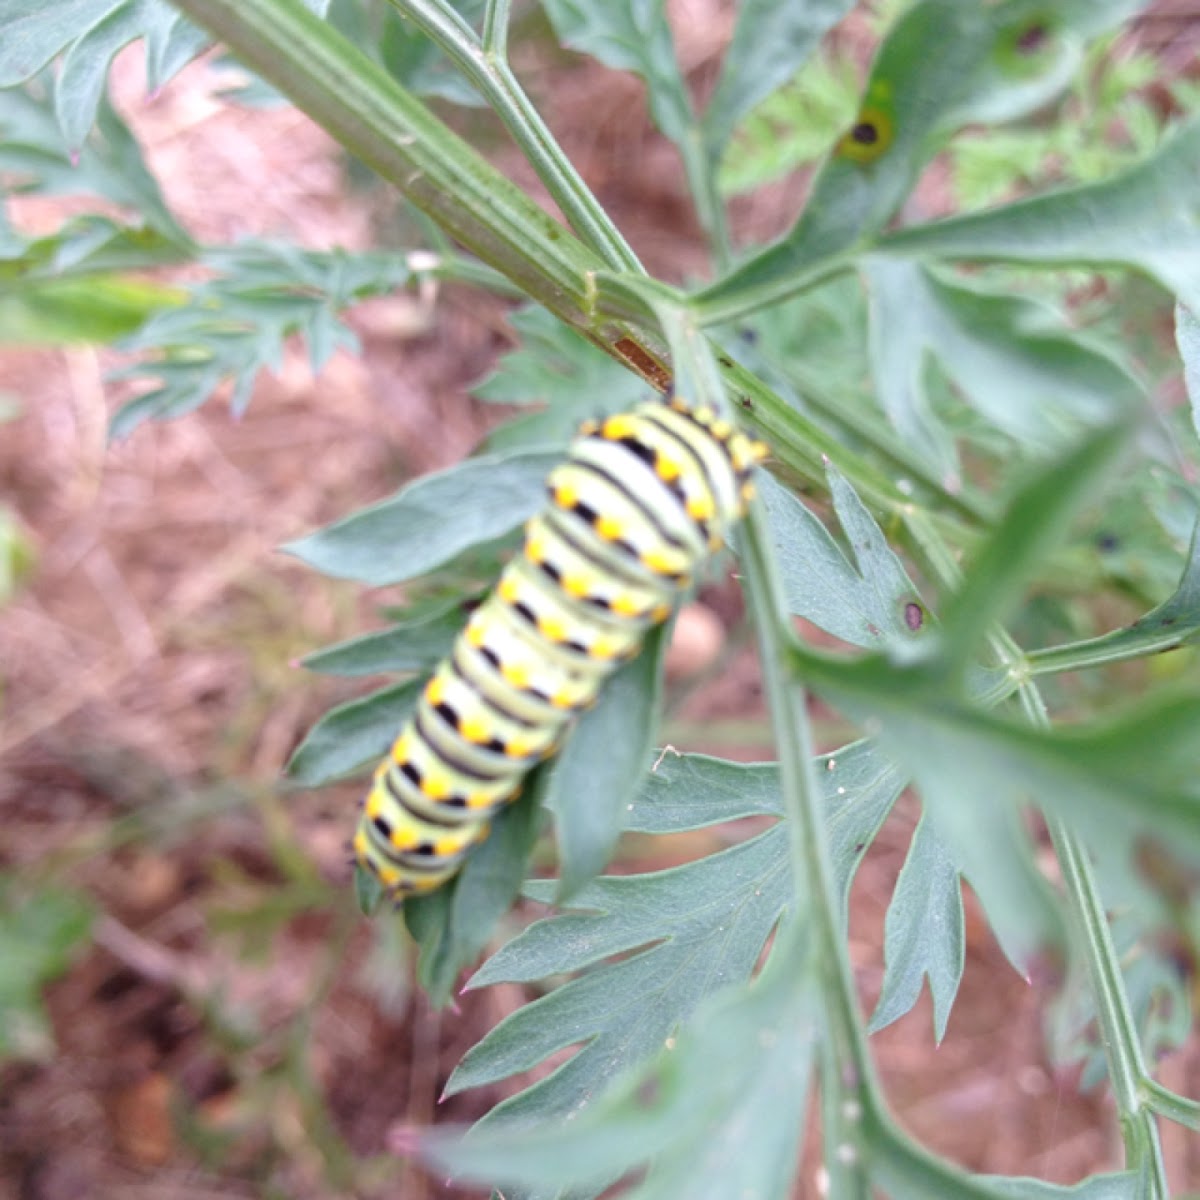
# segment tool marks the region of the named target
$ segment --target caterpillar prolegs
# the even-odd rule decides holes
[[[491,817],[518,794],[525,774],[556,750],[574,716],[591,702],[616,667],[636,654],[648,628],[667,619],[698,566],[721,546],[751,497],[750,471],[766,450],[711,410],[677,400],[644,403],[631,411],[585,425],[547,481],[548,503],[526,526],[523,550],[506,566],[493,592],[472,614],[449,655],[437,668],[374,778],[354,840],[355,859],[394,897],[428,892],[454,876],[471,847],[486,837]]]

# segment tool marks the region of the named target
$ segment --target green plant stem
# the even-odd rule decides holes
[[[485,53],[494,58],[503,60],[507,52],[507,39],[510,11],[510,0],[487,0],[483,26],[482,40]]]
[[[1029,652],[1024,657],[1030,676],[1044,675],[1097,667],[1142,658],[1182,647],[1185,639],[1168,629],[1135,642],[1127,641],[1122,631],[1086,640]]]
[[[507,23],[508,2],[489,4],[482,42],[468,23],[442,0],[389,0],[393,7],[407,17],[441,47],[486,100],[514,138],[576,233],[614,270],[644,273],[638,259],[577,173],[514,76],[505,58],[504,45]]]
[[[700,223],[711,248],[718,274],[723,274],[732,264],[733,257],[732,246],[724,201],[717,187],[716,171],[701,128],[693,123],[684,141],[679,144],[686,176]]]

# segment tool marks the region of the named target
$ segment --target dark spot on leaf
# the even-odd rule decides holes
[[[661,1092],[660,1082],[656,1076],[643,1081],[637,1088],[636,1098],[639,1105],[646,1108],[651,1108],[658,1103]]]
[[[861,145],[868,146],[875,145],[879,140],[879,131],[876,125],[869,121],[860,121],[853,126],[850,132],[851,139]]]
[[[855,853],[860,853],[864,850],[865,846],[865,842],[861,842],[856,844],[855,849]]]
[[[1170,627],[1177,623],[1178,618],[1173,616],[1161,618],[1160,623],[1161,627]]]
[[[1026,27],[1017,37],[1014,44],[1018,52],[1026,54],[1032,54],[1041,48],[1045,43],[1049,35],[1048,28],[1043,24],[1038,22]]]
[[[922,628],[924,620],[924,611],[921,605],[915,602],[910,601],[905,605],[904,612],[904,618],[906,626],[912,631],[917,631]]]
[[[758,330],[748,327],[740,329],[738,335],[741,341],[748,345],[756,345],[759,340]]]
[[[881,631],[878,626],[872,622],[868,622],[867,627],[868,633],[873,637],[877,637],[881,636]]]
[[[741,396],[738,400],[740,406],[748,410],[753,409],[753,402],[748,396]]]
[[[1103,553],[1111,553],[1120,547],[1120,540],[1115,534],[1109,533],[1101,533],[1096,538],[1096,545],[1098,550]]]

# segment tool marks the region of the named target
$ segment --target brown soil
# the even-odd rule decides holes
[[[402,295],[367,307],[354,318],[366,350],[359,360],[342,354],[314,381],[296,351],[278,378],[263,377],[247,416],[232,420],[219,398],[184,421],[141,428],[127,443],[105,446],[105,423],[120,398],[102,382],[115,356],[91,349],[6,351],[0,361],[0,390],[19,398],[24,415],[0,429],[0,497],[17,512],[37,552],[37,571],[0,617],[0,867],[20,880],[80,887],[97,906],[93,944],[46,994],[55,1043],[37,1058],[0,1067],[0,1199],[394,1196],[409,1200],[463,1194],[388,1154],[405,1128],[476,1118],[500,1097],[499,1090],[436,1102],[450,1070],[470,1044],[532,994],[516,986],[463,995],[456,1011],[433,1012],[410,982],[409,950],[354,916],[343,852],[357,789],[291,794],[279,789],[280,767],[312,721],[330,704],[362,689],[289,669],[302,653],[377,624],[382,596],[322,580],[275,551],[280,543],[395,489],[404,478],[460,459],[497,414],[466,394],[510,340],[497,302],[449,289],[431,305]],[[1079,1097],[1076,1074],[1049,1065],[1041,1024],[1052,989],[1018,979],[972,907],[965,982],[944,1043],[935,1049],[928,1001],[871,1042],[900,1120],[929,1146],[974,1170],[1027,1174],[1065,1183],[1120,1162],[1111,1104],[1102,1092]],[[137,51],[118,61],[117,93],[179,217],[203,241],[272,233],[311,246],[370,246],[381,198],[348,191],[338,149],[295,112],[243,112],[214,103],[204,68],[193,66],[152,104],[142,101]],[[644,124],[640,87],[591,66],[522,64],[564,144],[654,272],[678,281],[704,271],[676,157]],[[868,1013],[881,985],[883,911],[912,830],[913,806],[903,804],[866,860],[853,896],[850,951]],[[738,659],[717,694],[691,701],[684,718],[761,717],[753,668]],[[702,78],[728,29],[713,0],[690,0],[682,58]],[[1195,1141],[1166,1129],[1168,1163],[1179,1188],[1200,1180]],[[796,181],[742,215],[759,229],[777,228],[799,201]],[[1164,1083],[1200,1095],[1200,1050],[1162,1064]],[[54,228],[62,206],[27,201],[17,213],[25,229]],[[706,834],[669,848],[690,858],[718,844]],[[813,1168],[805,1167],[801,1195],[818,1195]]]

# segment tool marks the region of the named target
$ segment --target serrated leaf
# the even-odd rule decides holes
[[[916,1004],[924,980],[928,978],[934,1013],[935,1038],[940,1043],[962,975],[965,949],[964,917],[958,868],[929,821],[924,819],[918,825],[888,907],[885,926],[885,970],[883,986],[869,1026],[873,1033],[907,1013]]]
[[[659,0],[610,0],[603,4],[589,3],[585,0],[541,0],[561,44],[590,55],[611,68],[632,71],[646,82],[650,112],[655,124],[667,137],[679,144],[687,137],[694,121],[690,100],[679,67],[664,4]]]
[[[12,880],[0,877],[0,1060],[11,1056],[38,1057],[52,1050],[52,1035],[41,999],[41,988],[64,972],[89,931],[92,915],[90,907],[78,893],[48,888],[22,895]]]
[[[301,660],[301,665],[316,672],[353,677],[379,673],[429,670],[448,654],[466,619],[463,602],[456,601],[438,610],[380,631],[363,635],[312,653]]]
[[[630,800],[638,788],[654,738],[661,698],[662,661],[666,646],[666,625],[651,629],[640,654],[605,683],[594,708],[584,714],[551,765],[544,803],[555,815],[560,881],[557,903],[562,903],[603,870],[611,859],[626,818]]]
[[[1059,91],[1070,74],[1064,67],[1077,61],[1082,37],[1097,24],[1095,16],[1076,4],[1035,11],[1022,0],[984,6],[963,4],[956,0],[924,0],[903,13],[885,39],[874,62],[859,115],[876,131],[872,149],[863,155],[851,140],[839,143],[819,173],[806,206],[791,233],[703,292],[697,298],[700,320],[711,319],[730,305],[741,311],[768,306],[814,282],[883,229],[912,188],[921,169],[955,128],[986,113],[1008,120],[1034,110]],[[1126,3],[1095,5],[1104,24],[1125,11]],[[1037,25],[1041,34],[1028,54],[1024,35]],[[936,56],[928,53],[930,44],[939,47]]]
[[[706,1005],[687,1028],[639,1072],[612,1092],[570,1114],[569,1124],[533,1128],[483,1125],[465,1139],[430,1138],[426,1144],[438,1162],[459,1176],[476,1180],[509,1182],[541,1191],[596,1188],[649,1162],[647,1177],[630,1191],[630,1200],[725,1200],[736,1196],[785,1196],[797,1170],[814,1044],[821,1030],[815,993],[816,965],[798,919],[779,935],[763,974],[746,988],[727,991]]]
[[[1200,215],[1192,201],[1195,175],[1200,169],[1200,120],[1194,119],[1183,126],[1146,160],[1103,182],[1060,190],[990,210],[903,229],[880,239],[879,252],[928,259],[1020,262],[1041,266],[1129,266],[1157,280],[1193,310],[1200,308]]]
[[[159,313],[121,345],[127,351],[149,351],[154,356],[109,377],[115,379],[155,379],[158,385],[124,407],[111,422],[112,437],[126,436],[145,419],[176,417],[195,410],[224,382],[232,381],[231,407],[236,415],[244,411],[260,369],[279,369],[286,339],[297,334],[307,339],[311,369],[318,373],[337,346],[357,347],[353,333],[341,322],[340,311],[369,296],[387,293],[409,281],[409,266],[402,255],[311,252],[291,245],[251,241],[238,246],[211,250],[201,256],[200,263],[217,273],[214,279],[191,289],[189,302]]]
[[[441,472],[417,480],[393,496],[283,548],[322,573],[337,578],[352,578],[376,587],[419,576],[447,562],[467,548],[488,542],[520,524],[544,503],[544,479],[560,456],[544,451],[519,451],[467,460]]]
[[[765,473],[760,473],[758,486],[765,506],[789,611],[854,645],[876,647],[888,640],[912,642],[926,623],[928,613],[917,592],[874,521],[848,483],[830,466],[827,473],[837,512],[852,548],[853,564],[818,519],[799,500]]]
[[[172,291],[155,284],[120,276],[96,275],[89,278],[39,282],[26,281],[12,288],[0,283],[0,345],[29,345],[106,344],[128,334],[172,298]]]
[[[1034,452],[1054,452],[1080,423],[1097,424],[1135,406],[1141,388],[1116,360],[1070,333],[1049,306],[1008,293],[990,292],[964,282],[941,277],[917,264],[868,256],[862,266],[870,297],[872,370],[879,399],[900,436],[934,462],[947,478],[958,481],[958,462],[952,441],[933,413],[927,370],[932,357],[970,403],[993,424]]]
[[[0,169],[9,191],[56,195],[92,193],[134,210],[154,230],[181,249],[194,250],[193,242],[169,211],[156,182],[145,166],[137,141],[109,103],[103,99],[98,110],[96,128],[74,156],[57,126],[51,97],[41,82],[22,88],[0,89]]]
[[[415,704],[424,682],[416,678],[393,685],[336,707],[325,714],[309,732],[289,760],[286,769],[289,778],[302,786],[317,787],[352,774],[383,757]]]
[[[432,1004],[440,1007],[449,1001],[462,972],[476,962],[497,924],[516,899],[526,876],[528,860],[541,828],[545,778],[545,769],[536,770],[525,782],[521,796],[495,817],[487,841],[471,850],[457,876],[430,896],[410,898],[404,905],[405,920],[419,948],[417,975]]]
[[[1184,366],[1184,378],[1192,412],[1193,424],[1200,437],[1200,322],[1190,310],[1182,305],[1177,305],[1175,312],[1175,333],[1177,346]]]
[[[766,939],[792,894],[785,828],[778,826],[755,839],[701,861],[654,874],[596,879],[574,897],[571,911],[534,924],[493,956],[468,983],[473,988],[500,981],[526,981],[590,966],[609,956],[636,953],[587,972],[506,1018],[466,1055],[446,1085],[449,1094],[501,1079],[529,1068],[566,1046],[581,1044],[577,1053],[548,1077],[494,1109],[481,1123],[543,1120],[579,1110],[617,1073],[657,1053],[673,1030],[714,990],[746,980]],[[533,884],[528,890],[537,898],[550,899],[553,884]]]
[[[754,815],[783,816],[777,764],[740,764],[702,755],[663,753],[635,798],[626,821],[627,830],[655,834],[676,833]],[[836,889],[847,906],[852,879],[865,853],[906,784],[906,775],[870,741],[855,742],[818,759],[815,773],[822,788],[822,820]]]
[[[779,3],[775,0],[741,0],[731,43],[723,59],[719,81],[703,117],[704,134],[712,159],[718,159],[739,121],[759,103],[789,79],[802,66],[822,38],[853,6],[852,0],[808,0],[804,3]]]

